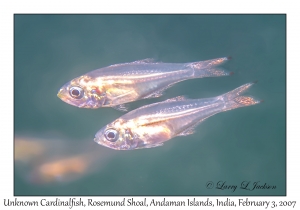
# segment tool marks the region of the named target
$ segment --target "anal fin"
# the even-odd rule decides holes
[[[129,107],[126,103],[126,106],[125,104],[121,104],[119,105],[118,105],[111,107],[117,110],[125,112],[128,111]]]
[[[163,95],[165,90],[171,87],[173,84],[171,84],[157,91],[153,92],[150,94],[142,98],[145,99],[152,98],[156,98],[161,96]]]
[[[196,132],[195,129],[198,125],[206,119],[209,117],[207,117],[203,119],[193,125],[189,127],[180,133],[176,135],[178,136],[185,136],[193,134]]]
[[[195,126],[196,128],[195,124],[194,126],[188,128],[182,132],[177,135],[178,136],[185,136],[190,135],[194,133],[195,133]]]
[[[157,144],[152,144],[148,145],[140,146],[134,149],[139,149],[152,148],[156,147],[163,146],[163,143],[159,143]]]

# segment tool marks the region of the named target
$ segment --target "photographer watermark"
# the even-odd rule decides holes
[[[210,181],[206,182],[206,188],[209,189],[227,190],[233,192],[234,192],[239,189],[244,190],[250,191],[261,190],[274,190],[276,189],[276,185],[271,185],[265,182],[257,181],[242,181],[241,183],[237,184],[226,183],[228,182],[226,181],[221,181],[221,180],[216,182]]]

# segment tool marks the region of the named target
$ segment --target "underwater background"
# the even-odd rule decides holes
[[[205,195],[286,195],[286,15],[26,15],[16,14],[14,20],[14,195]],[[56,95],[60,87],[72,79],[95,69],[114,64],[150,58],[163,62],[180,63],[206,60],[230,55],[232,59],[223,66],[228,70],[233,71],[234,75],[227,77],[194,79],[181,82],[168,89],[162,97],[138,101],[129,104],[131,110],[141,106],[185,94],[188,98],[204,98],[220,95],[248,82],[258,81],[247,94],[263,100],[259,105],[237,109],[212,116],[198,126],[195,134],[183,137],[177,137],[156,148],[128,151],[117,151],[102,147],[93,141],[94,136],[99,129],[124,114],[112,108],[82,109],[64,103]]]

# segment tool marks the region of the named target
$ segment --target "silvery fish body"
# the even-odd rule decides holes
[[[248,83],[240,87],[225,94],[216,97],[201,99],[187,99],[183,97],[178,97],[161,102],[148,105],[142,107],[127,113],[106,126],[97,132],[94,141],[101,145],[117,150],[126,150],[146,148],[160,146],[165,142],[177,136],[184,136],[194,133],[195,127],[209,117],[218,113],[241,107],[248,106],[260,103],[260,101],[248,96],[240,95],[254,83]]]
[[[64,85],[58,92],[58,97],[68,104],[82,108],[86,108],[113,107],[120,110],[125,109],[124,104],[130,102],[142,99],[157,97],[161,96],[164,90],[176,83],[184,80],[196,78],[225,76],[233,74],[224,70],[218,66],[228,60],[230,58],[224,57],[210,60],[188,63],[163,63],[155,62],[151,59],[147,59],[133,62],[113,65],[95,70],[72,80]]]

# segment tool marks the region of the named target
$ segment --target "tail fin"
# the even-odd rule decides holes
[[[244,96],[240,95],[242,94],[254,84],[256,83],[255,82],[251,83],[248,83],[241,86],[231,91],[220,96],[224,101],[225,105],[225,111],[241,107],[254,105],[259,103],[263,101],[259,100],[258,100],[253,97],[249,96]]]
[[[188,65],[186,66],[194,70],[193,71],[192,77],[196,78],[209,77],[215,77],[232,75],[233,73],[234,72],[229,72],[219,67],[218,66],[226,62],[226,61],[232,59],[229,57],[222,57],[224,58],[219,58],[210,60],[195,62],[186,64]]]

